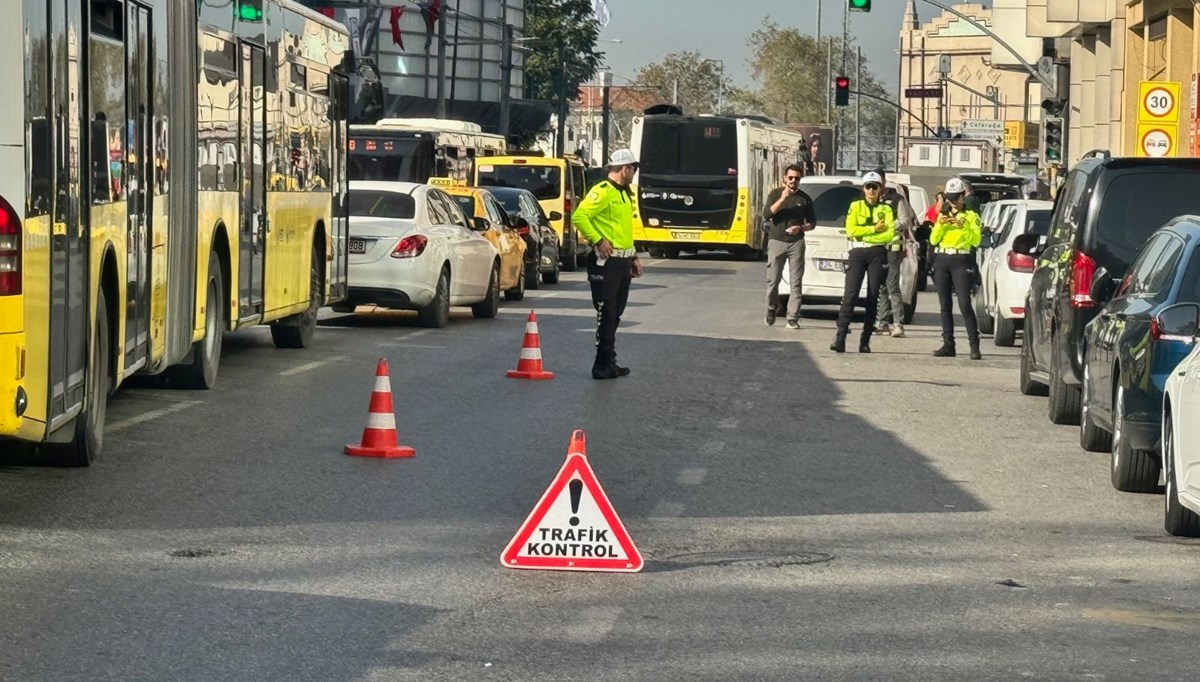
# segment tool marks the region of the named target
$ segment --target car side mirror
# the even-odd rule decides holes
[[[1167,307],[1156,315],[1153,322],[1158,331],[1158,337],[1165,340],[1193,342],[1200,329],[1200,305],[1193,303],[1184,303]]]
[[[1039,235],[1027,233],[1015,237],[1013,241],[1012,251],[1021,254],[1033,256],[1038,256],[1043,249],[1043,244]]]
[[[562,220],[564,216],[561,212],[557,211],[551,211],[548,217],[551,221],[555,221]]]
[[[475,231],[483,232],[489,230],[489,224],[486,218],[477,216],[472,218],[472,224]]]
[[[1108,301],[1115,292],[1115,282],[1105,267],[1100,267],[1095,273],[1090,284],[1089,295],[1092,301],[1099,303]]]
[[[986,232],[981,235],[980,247],[982,248],[989,249],[994,247],[996,236],[994,232]]]

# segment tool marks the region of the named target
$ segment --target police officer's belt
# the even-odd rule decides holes
[[[882,247],[886,245],[882,244],[870,243],[859,241],[855,241],[853,240],[849,242],[849,248],[852,249],[868,248],[877,247]]]
[[[619,258],[632,258],[636,256],[637,252],[636,248],[631,248],[627,249],[613,249],[610,257]]]
[[[939,247],[935,248],[935,253],[942,254],[969,254],[972,250],[968,248],[966,249],[946,248]]]
[[[888,245],[888,251],[898,252],[903,250],[903,244],[894,243]]]

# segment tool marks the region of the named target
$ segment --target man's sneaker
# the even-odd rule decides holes
[[[896,338],[905,338],[905,333],[904,328],[902,324],[897,324],[892,327],[891,333],[891,337]]]
[[[631,372],[630,368],[614,365],[615,368],[619,377],[630,376]]]
[[[773,326],[776,320],[776,313],[773,311],[769,311],[765,317],[765,324],[768,326]]]
[[[617,367],[613,365],[594,365],[592,369],[592,375],[593,379],[598,380],[614,379],[621,376]]]
[[[793,319],[794,320],[788,320],[786,324],[786,328],[790,330],[796,330],[800,329],[800,325],[799,325],[798,321]]]
[[[944,343],[942,346],[933,352],[933,356],[938,357],[955,357],[956,353],[955,345]]]
[[[889,333],[889,325],[886,323],[881,323],[876,325],[875,330],[875,334],[885,335]]]

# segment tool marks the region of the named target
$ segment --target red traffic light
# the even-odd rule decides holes
[[[848,77],[840,76],[835,79],[835,83],[837,88],[849,88],[850,84],[850,80]]]
[[[835,78],[835,93],[834,102],[836,106],[848,106],[849,102],[850,88],[851,81],[849,77],[843,76],[839,76]]]

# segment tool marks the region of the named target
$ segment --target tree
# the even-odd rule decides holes
[[[672,101],[677,91],[676,103],[682,107],[685,113],[692,115],[717,112],[719,83],[722,98],[728,101],[730,96],[737,97],[730,77],[723,74],[719,64],[706,60],[699,51],[687,51],[668,54],[659,62],[648,64],[640,68],[633,82],[634,85],[656,89],[666,101]],[[722,109],[727,112],[732,110],[726,105]]]
[[[527,49],[524,66],[526,94],[529,99],[555,101],[564,90],[562,76],[564,62],[566,74],[565,92],[568,100],[574,100],[581,84],[590,80],[601,62],[604,54],[595,50],[600,26],[595,22],[591,0],[528,0],[525,4],[526,18],[525,34],[533,40],[522,43]]]

